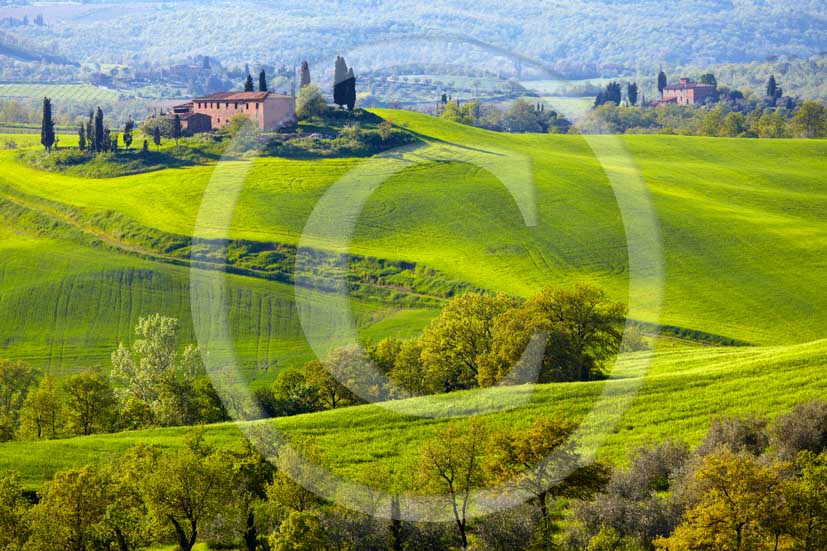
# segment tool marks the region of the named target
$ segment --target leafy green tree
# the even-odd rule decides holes
[[[296,116],[301,120],[311,119],[317,117],[323,117],[327,113],[328,107],[327,102],[316,85],[311,84],[303,85],[299,92],[296,104]]]
[[[23,405],[21,413],[21,433],[25,436],[30,436],[36,439],[57,437],[61,419],[62,404],[58,392],[58,386],[56,380],[50,376],[44,376],[37,388],[29,393]]]
[[[757,134],[759,138],[784,138],[789,136],[789,132],[787,120],[780,112],[774,110],[762,114],[757,123]]]
[[[305,376],[307,383],[316,387],[319,391],[319,398],[321,403],[325,409],[335,409],[344,405],[350,405],[358,401],[358,398],[332,374],[328,370],[324,363],[317,360],[306,363],[304,367]]]
[[[180,349],[179,340],[180,327],[177,319],[155,314],[148,317],[140,318],[135,329],[136,338],[129,349],[122,342],[112,356],[112,368],[111,375],[114,381],[123,386],[125,398],[140,403],[149,414],[146,424],[158,424],[167,425],[180,423],[181,412],[177,411],[183,404],[174,398],[181,393],[178,384],[190,382],[203,371],[197,350],[192,344]]]
[[[784,498],[781,472],[783,464],[766,464],[751,454],[723,449],[705,457],[693,477],[693,485],[700,499],[684,516],[684,520],[668,538],[660,538],[655,542],[658,549],[673,551],[686,551],[698,549],[714,549],[722,551],[740,551],[769,548],[777,536],[772,528],[783,520],[788,520],[788,506]]]
[[[668,85],[667,75],[661,70],[658,74],[657,79],[657,83],[658,91],[662,98],[664,90]]]
[[[318,448],[310,441],[296,443],[293,447],[280,450],[276,467],[276,473],[271,483],[267,484],[265,491],[269,500],[287,510],[291,510],[302,513],[317,508],[324,503],[318,495],[298,482],[306,479],[313,474],[307,470],[306,462],[318,464],[320,460],[320,454]]]
[[[717,85],[717,81],[715,76],[711,73],[704,73],[700,78],[700,82],[703,84],[713,85]]]
[[[253,92],[255,89],[254,82],[252,77],[249,73],[247,75],[244,86],[245,92]]]
[[[293,511],[274,533],[269,538],[270,547],[272,551],[324,551],[329,548],[326,533],[317,513]]]
[[[814,551],[827,548],[827,452],[822,452],[817,455],[810,451],[802,451],[797,458],[797,465],[800,471],[800,476],[789,482],[788,497],[793,513],[794,533],[796,541],[796,548],[805,551]]]
[[[73,433],[83,435],[89,435],[95,432],[105,432],[110,430],[114,423],[116,401],[115,403],[114,391],[108,377],[95,370],[88,370],[66,378],[63,382],[63,392],[66,398],[65,403],[68,428]]]
[[[277,378],[273,385],[273,395],[276,401],[277,410],[283,415],[292,415],[317,411],[322,407],[320,401],[320,389],[308,382],[304,372],[294,369],[288,369],[279,373]]]
[[[135,124],[131,117],[126,121],[124,128],[123,135],[123,139],[126,149],[130,149],[133,139],[134,126]]]
[[[721,131],[721,135],[727,137],[739,137],[747,131],[747,125],[746,118],[741,112],[730,112],[724,119]]]
[[[55,142],[54,122],[52,116],[52,110],[51,99],[44,97],[43,101],[41,131],[41,144],[43,145],[47,152],[50,152]]]
[[[50,551],[56,549],[63,549],[67,551],[88,551],[92,549],[106,549],[110,540],[109,534],[103,524],[107,503],[109,482],[100,470],[88,465],[83,467],[71,469],[57,473],[54,478],[46,483],[40,495],[39,503],[33,507],[31,513],[32,533],[26,549],[37,551]]]
[[[160,454],[160,448],[139,444],[129,450],[115,463],[102,467],[108,482],[107,486],[106,507],[102,524],[110,533],[119,551],[127,551],[149,545],[152,541],[157,527],[149,520],[149,512],[142,492],[147,474],[155,470]]]
[[[401,395],[421,395],[431,392],[431,387],[428,376],[423,367],[422,354],[423,347],[419,339],[411,339],[402,342],[392,369],[389,374],[390,382]]]
[[[420,339],[422,350],[421,356],[428,381],[427,385],[430,392],[444,392],[476,386],[481,357],[489,352],[492,342],[492,330],[496,317],[515,305],[514,300],[503,295],[494,296],[469,293],[451,300],[425,330]]]
[[[714,137],[722,135],[725,117],[725,107],[720,103],[717,107],[707,112],[702,121],[699,128],[699,131],[701,135]]]
[[[226,507],[227,496],[232,495],[231,459],[223,452],[213,451],[204,445],[202,432],[198,431],[188,439],[185,449],[177,453],[161,455],[153,472],[146,473],[142,489],[142,494],[150,516],[156,524],[171,526],[181,551],[191,551],[198,540],[199,531]]]
[[[502,124],[507,131],[517,133],[538,133],[543,132],[543,128],[533,105],[521,99],[514,102],[510,108],[503,114]]]
[[[19,361],[0,360],[0,441],[7,441],[13,438],[18,429],[20,411],[28,395],[30,389],[37,379],[38,372],[24,363]]]
[[[23,489],[19,474],[15,472],[5,471],[0,473],[0,549],[7,551],[22,551],[29,536],[30,526],[28,515],[29,504],[23,494]]]
[[[486,447],[488,443],[488,433],[482,425],[475,422],[463,426],[452,424],[424,443],[421,450],[418,473],[425,487],[446,495],[452,511],[463,549],[468,549],[468,506],[471,493],[474,489],[482,486],[486,480],[483,462]]]
[[[540,512],[544,522],[549,525],[552,521],[549,505],[550,498],[563,497],[585,499],[602,487],[608,479],[608,467],[597,463],[580,467],[581,458],[570,438],[576,428],[574,424],[562,419],[539,417],[528,429],[515,431],[504,431],[493,434],[491,449],[488,454],[488,469],[494,478],[503,481],[512,481],[520,488],[533,496],[533,502]],[[567,473],[566,479],[560,480],[560,473]]]
[[[802,137],[809,138],[819,138],[827,136],[827,108],[822,104],[812,101],[805,101],[793,118],[793,122]]]
[[[242,537],[247,551],[256,551],[260,545],[260,534],[256,519],[257,508],[266,501],[268,485],[272,483],[276,471],[274,466],[245,438],[243,448],[240,452],[233,454],[232,475],[231,484],[234,490],[234,495],[243,520]]]
[[[622,339],[622,326],[625,320],[625,306],[608,300],[603,290],[581,284],[573,289],[546,288],[531,299],[520,309],[513,309],[499,318],[492,329],[492,345],[490,351],[480,359],[481,370],[479,378],[480,384],[486,386],[494,384],[513,370],[520,372],[539,368],[539,382],[586,380],[602,377],[604,364],[617,353]]]

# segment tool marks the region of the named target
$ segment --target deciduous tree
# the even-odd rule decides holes
[[[111,429],[114,423],[115,409],[115,400],[113,388],[106,376],[95,370],[88,370],[66,378],[63,382],[63,392],[66,397],[66,414],[69,430],[76,434],[89,435],[95,432],[107,431]]]
[[[58,391],[57,381],[52,377],[47,375],[41,381],[37,388],[29,393],[23,405],[21,413],[21,433],[26,436],[31,436],[37,439],[45,438],[55,438],[58,433],[62,405]]]

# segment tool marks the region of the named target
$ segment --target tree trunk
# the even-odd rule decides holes
[[[123,533],[119,528],[115,528],[114,531],[116,538],[118,546],[119,551],[129,551],[129,547],[125,537]]]
[[[399,496],[393,495],[391,505],[392,509],[391,522],[392,546],[392,551],[402,551],[402,525],[401,520],[399,520],[400,515],[399,502]]]
[[[194,529],[191,537],[187,537],[185,531],[174,517],[168,515],[168,518],[173,525],[178,543],[181,551],[191,551],[194,544],[195,533]]]

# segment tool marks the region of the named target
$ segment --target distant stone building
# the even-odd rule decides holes
[[[694,82],[688,78],[681,78],[678,85],[674,85],[666,86],[663,91],[662,99],[656,103],[660,104],[667,103],[673,103],[679,105],[703,105],[709,100],[715,100],[717,97],[717,85],[713,84],[706,84]]]
[[[211,128],[216,129],[222,128],[227,125],[232,117],[241,114],[247,116],[262,130],[275,130],[296,120],[295,109],[295,99],[294,95],[279,94],[271,92],[221,92],[210,95],[193,99],[190,109],[190,113],[208,116],[211,121]]]
[[[181,122],[182,129],[184,133],[190,135],[203,132],[208,132],[212,130],[212,123],[211,119],[208,115],[193,112],[193,102],[173,106],[170,116],[178,115]]]

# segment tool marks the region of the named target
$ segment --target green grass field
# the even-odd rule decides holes
[[[715,415],[755,413],[771,417],[786,411],[798,402],[827,395],[827,381],[823,376],[827,358],[827,339],[802,345],[732,348],[689,346],[661,346],[660,350],[635,353],[623,358],[617,368],[628,374],[627,378],[609,382],[565,383],[537,386],[528,404],[509,411],[482,416],[492,428],[528,426],[536,416],[559,414],[577,420],[586,414],[605,385],[625,385],[643,376],[643,385],[623,419],[599,449],[596,456],[621,463],[635,447],[674,437],[697,445]],[[319,446],[326,466],[336,474],[356,480],[371,480],[376,472],[398,472],[417,459],[419,443],[449,421],[416,416],[416,413],[439,411],[447,402],[460,401],[464,407],[479,407],[482,411],[524,397],[530,387],[503,387],[485,401],[474,391],[409,400],[404,403],[408,414],[392,412],[373,404],[263,422],[273,422],[290,438],[312,437]],[[0,445],[0,469],[19,468],[28,487],[35,488],[59,470],[74,465],[106,461],[139,442],[174,448],[181,446],[186,428],[129,432],[40,442],[20,441]],[[208,427],[207,441],[215,445],[232,448],[240,444],[241,429],[230,423]],[[648,375],[641,372],[646,362],[655,357]]]
[[[545,286],[588,280],[607,289],[617,299],[626,300],[627,285],[626,240],[613,192],[590,146],[601,147],[602,137],[497,134],[407,112],[379,111],[381,115],[420,134],[429,144],[402,157],[411,166],[397,173],[398,159],[304,161],[264,158],[254,161],[233,215],[231,237],[296,244],[312,209],[333,183],[357,166],[389,178],[370,198],[357,223],[351,251],[356,254],[419,262],[477,286],[526,296]],[[757,344],[803,342],[824,336],[827,319],[827,301],[822,282],[827,264],[827,192],[822,175],[827,169],[827,141],[743,140],[657,136],[623,136],[623,142],[645,178],[661,223],[665,256],[665,303],[662,318],[644,320],[699,330]],[[184,235],[191,234],[204,191],[214,170],[210,165],[117,178],[91,180],[32,170],[15,163],[12,154],[1,153],[0,184],[61,203],[93,210],[113,209],[146,226]],[[446,147],[444,141],[484,151],[513,151],[531,160],[540,219],[536,227],[526,227],[511,196],[489,171],[459,161],[418,162]]]
[[[123,93],[113,90],[88,84],[51,84],[29,83],[20,83],[18,84],[0,84],[0,97],[9,98],[38,98],[49,97],[55,101],[66,100],[88,101],[90,102],[106,100],[111,101],[117,100],[122,97]]]

